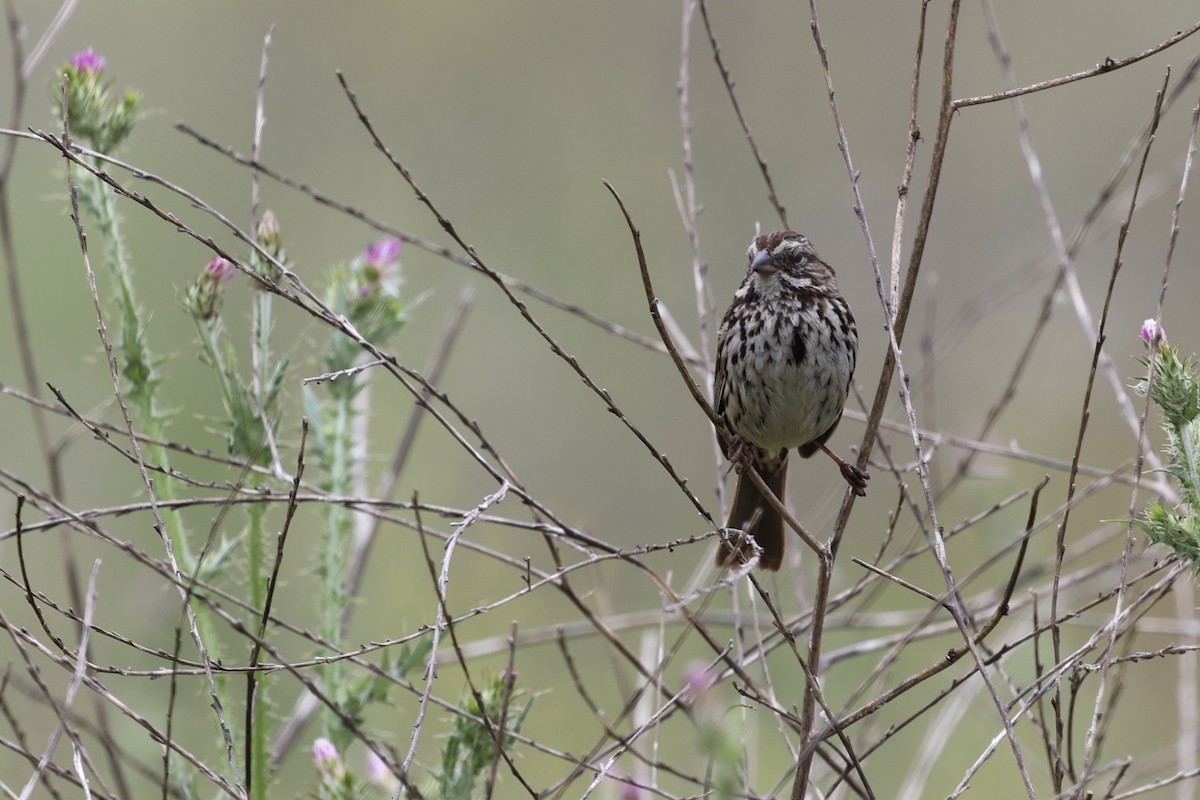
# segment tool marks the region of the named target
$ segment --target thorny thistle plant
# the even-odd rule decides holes
[[[1175,557],[1187,559],[1200,570],[1200,521],[1195,513],[1200,505],[1200,379],[1194,358],[1182,355],[1179,349],[1168,344],[1164,329],[1154,320],[1146,320],[1141,329],[1141,338],[1149,353],[1139,359],[1148,370],[1147,377],[1136,384],[1135,389],[1144,396],[1148,390],[1151,401],[1161,410],[1166,438],[1164,471],[1176,478],[1181,488],[1181,504],[1170,508],[1158,503],[1149,504],[1141,519],[1134,520],[1135,524],[1146,533],[1152,542],[1169,546]]]
[[[159,363],[144,345],[145,321],[133,287],[131,260],[121,232],[121,219],[117,212],[114,191],[98,177],[82,169],[73,169],[78,181],[77,195],[80,207],[93,217],[101,232],[104,246],[103,256],[116,285],[118,318],[116,350],[121,360],[121,372],[126,381],[126,391],[148,423],[161,428],[167,415],[156,406],[155,390],[160,379],[157,373]],[[111,155],[127,140],[139,118],[140,93],[129,89],[119,97],[106,73],[107,59],[89,49],[75,55],[62,69],[66,86],[51,84],[54,116],[68,129],[72,139],[99,153]],[[100,168],[102,162],[98,157],[82,156],[92,166]]]
[[[366,490],[362,483],[363,460],[368,449],[369,371],[359,368],[366,362],[360,344],[340,331],[332,331],[320,355],[321,362],[331,377],[321,385],[327,397],[305,387],[305,410],[313,426],[312,458],[326,475],[320,487],[333,496],[347,496]],[[353,259],[332,269],[323,300],[334,313],[346,319],[363,338],[382,348],[403,326],[413,305],[401,300],[400,240],[388,239],[373,244]],[[345,607],[351,601],[346,586],[347,555],[354,517],[340,505],[330,503],[325,506],[325,533],[317,568],[322,587],[319,599],[322,637],[331,642],[341,642]],[[322,680],[335,697],[343,683],[341,662],[336,660],[321,667]],[[338,724],[333,714],[324,714],[325,735],[331,735]]]
[[[131,133],[140,115],[138,109],[141,94],[128,88],[122,95],[116,92],[106,73],[107,59],[90,48],[73,56],[63,68],[65,82],[65,114],[63,106],[63,89],[61,85],[52,85],[51,89],[54,99],[53,108],[57,119],[68,123],[72,139],[102,153],[113,154]]]
[[[182,573],[192,575],[198,570],[197,558],[180,513],[168,508],[181,489],[170,471],[170,450],[158,442],[165,440],[171,414],[161,396],[163,359],[154,356],[147,343],[147,317],[135,293],[130,251],[124,240],[115,190],[90,171],[70,165],[79,206],[95,222],[103,246],[102,257],[115,288],[114,299],[105,313],[114,318],[114,353],[122,379],[122,389],[136,423],[148,439],[144,447],[148,462],[164,470],[164,477],[154,485],[159,499],[167,507],[162,516]],[[140,93],[130,89],[118,94],[107,72],[107,60],[90,48],[74,56],[61,68],[65,83],[51,83],[53,111],[75,141],[101,154],[112,154],[127,140],[139,118]],[[209,644],[211,657],[220,659],[219,645],[209,615],[201,609],[195,618],[200,638]],[[209,292],[215,309],[220,276],[210,276]],[[99,157],[85,155],[80,157],[99,171],[104,163]]]
[[[365,339],[381,346],[401,329],[411,309],[401,298],[402,283],[399,258],[402,243],[395,238],[373,243],[348,263],[334,267],[330,274],[324,298],[325,302],[334,313],[344,316]],[[322,353],[323,364],[330,373],[350,369],[361,359],[362,353],[357,343],[339,332],[333,332]],[[358,392],[367,382],[358,375],[331,380],[326,386],[333,397],[349,397]]]

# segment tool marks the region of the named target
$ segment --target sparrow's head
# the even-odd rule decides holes
[[[747,251],[747,273],[755,276],[760,285],[767,287],[782,278],[796,288],[837,289],[833,269],[818,257],[808,238],[793,231],[778,231],[760,235],[752,242]]]

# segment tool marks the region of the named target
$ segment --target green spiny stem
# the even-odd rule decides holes
[[[1192,426],[1196,424],[1196,420],[1176,428],[1176,435],[1180,443],[1180,448],[1184,457],[1184,463],[1187,473],[1186,479],[1188,494],[1192,496],[1200,495],[1200,476],[1192,433]],[[1199,511],[1193,508],[1192,512]]]
[[[340,642],[342,612],[347,600],[344,587],[345,555],[350,526],[350,521],[344,508],[330,503],[326,508],[326,534],[322,557],[321,577],[323,582],[321,608],[323,636],[332,643]],[[343,495],[349,487],[350,471],[352,400],[348,394],[335,397],[327,467],[330,475],[329,492],[334,495]],[[322,671],[327,691],[334,695],[341,684],[343,671],[339,660],[323,665]],[[339,724],[331,712],[324,715],[327,732]]]

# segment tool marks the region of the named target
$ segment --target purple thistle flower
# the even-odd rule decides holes
[[[236,274],[237,270],[234,264],[228,260],[222,257],[216,257],[207,264],[205,268],[205,272],[214,282],[221,283],[232,279]]]
[[[70,60],[70,65],[77,71],[81,73],[100,73],[106,68],[107,62],[106,58],[99,54],[89,47],[88,49],[72,56]]]
[[[374,267],[379,270],[383,270],[395,264],[398,260],[402,244],[401,240],[394,238],[389,238],[370,244],[362,256],[367,265]]]
[[[1166,338],[1165,329],[1154,319],[1146,319],[1143,324],[1140,331],[1140,336],[1144,344],[1148,347],[1154,347],[1159,343],[1165,342]]]

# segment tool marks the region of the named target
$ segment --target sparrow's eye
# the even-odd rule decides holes
[[[783,240],[776,245],[773,251],[775,258],[781,261],[789,262],[797,266],[802,266],[809,262],[811,257],[811,251],[807,244],[807,241],[800,238],[789,238]]]

